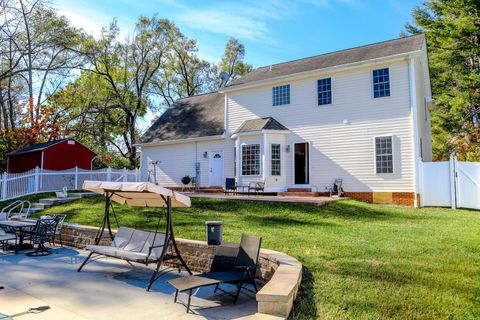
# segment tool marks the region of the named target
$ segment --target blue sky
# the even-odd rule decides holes
[[[74,25],[82,27],[92,34],[97,35],[101,27],[107,24],[116,17],[123,37],[133,30],[136,19],[141,15],[150,16],[155,13],[176,23],[184,34],[198,40],[199,56],[211,62],[217,62],[222,54],[226,42],[231,35],[237,38],[246,46],[246,62],[258,67],[366,44],[396,38],[406,22],[410,20],[410,13],[414,6],[419,5],[422,1],[408,0],[313,0],[291,1],[284,0],[190,1],[164,0],[54,0],[54,4],[62,14],[68,17]]]

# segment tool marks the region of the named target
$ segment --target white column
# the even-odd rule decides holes
[[[266,167],[267,161],[267,136],[264,132],[263,137],[263,143],[262,162],[262,180],[265,181],[266,181],[267,173],[267,165]]]
[[[110,182],[111,180],[111,169],[109,166],[107,169],[107,175],[106,180]]]
[[[242,157],[241,154],[242,153],[240,141],[240,136],[237,136],[237,138],[235,142],[237,152],[236,153],[236,172],[237,184],[240,185],[241,185],[241,162]]]

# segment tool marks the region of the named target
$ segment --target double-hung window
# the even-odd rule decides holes
[[[281,145],[279,144],[272,144],[271,147],[271,175],[274,176],[280,176],[281,174]]]
[[[374,98],[386,97],[390,96],[390,83],[389,70],[388,68],[385,68],[381,69],[373,70],[373,88]]]
[[[321,79],[317,81],[318,97],[318,105],[324,105],[331,104],[332,102],[332,95],[331,78],[327,78],[325,79]]]
[[[284,105],[286,104],[290,104],[290,85],[283,85],[281,86],[277,86],[272,88],[272,102],[273,106]]]
[[[378,174],[389,173],[393,173],[393,141],[392,136],[384,136],[382,137],[375,137],[375,155],[376,173]]]
[[[242,145],[242,175],[249,176],[260,175],[260,144],[250,144],[248,145]]]

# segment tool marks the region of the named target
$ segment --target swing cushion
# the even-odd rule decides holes
[[[146,262],[148,256],[148,262],[152,262],[156,261],[160,258],[165,238],[165,233],[159,232],[150,232],[121,226],[117,232],[110,246],[89,245],[85,248],[94,253],[128,261],[141,262]],[[150,255],[149,256],[150,248],[152,248]]]

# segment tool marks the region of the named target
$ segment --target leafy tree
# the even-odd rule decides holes
[[[433,150],[435,160],[445,160],[454,149],[459,159],[471,161],[480,161],[480,5],[478,0],[428,0],[421,7],[417,7],[412,11],[413,22],[406,25],[406,34],[413,34],[426,31],[429,54],[432,88],[436,103],[436,109],[432,114]]]
[[[1,143],[0,152],[0,168],[6,169],[6,155],[9,153],[33,144],[44,142],[56,139],[67,133],[63,128],[62,124],[58,122],[55,116],[55,108],[52,106],[46,106],[40,107],[39,105],[31,106],[33,105],[29,100],[23,105],[19,106],[17,111],[16,126],[13,128],[5,128],[0,131],[0,139]],[[36,115],[32,119],[31,115],[32,113]]]
[[[181,34],[179,30],[175,30],[172,39],[171,50],[169,50],[164,67],[155,78],[154,84],[154,92],[159,94],[165,104],[169,107],[178,99],[209,91],[210,87],[212,67],[210,63],[201,59],[197,55],[198,47],[197,49],[196,40],[190,39]]]
[[[228,41],[225,47],[224,55],[223,55],[220,63],[217,68],[216,73],[225,72],[227,76],[225,83],[221,83],[221,80],[217,80],[219,86],[223,85],[238,78],[243,75],[253,70],[252,66],[244,62],[245,50],[245,46],[236,39],[232,37]]]

